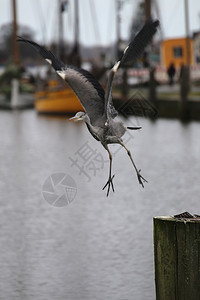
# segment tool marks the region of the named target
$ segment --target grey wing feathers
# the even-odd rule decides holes
[[[144,50],[146,46],[150,43],[153,37],[156,32],[159,25],[159,21],[157,20],[155,21],[151,21],[147,22],[135,37],[131,42],[124,52],[121,58],[119,59],[120,63],[119,67],[122,67],[129,66],[135,62],[140,56]]]
[[[92,124],[95,125],[97,119],[104,115],[104,94],[105,94],[103,89],[89,72],[85,71],[86,70],[79,69],[73,66],[67,66],[65,67],[67,68],[62,70],[60,76],[64,78],[69,85],[73,90],[79,99],[81,103],[85,109],[89,117]]]
[[[159,22],[158,20],[154,21],[151,21],[147,22],[125,50],[118,62],[113,66],[109,73],[107,86],[105,98],[105,109],[107,119],[110,111],[110,106],[112,106],[112,96],[111,94],[113,78],[119,67],[124,67],[129,66],[135,62],[142,53],[147,45],[150,43],[155,33],[156,33]]]
[[[34,42],[33,41],[27,40],[21,37],[18,37],[18,41],[27,43],[31,45],[47,62],[51,64],[53,68],[57,71],[60,70],[65,67],[65,64],[58,59],[50,50],[48,50]]]
[[[107,85],[105,97],[105,116],[107,120],[110,115],[111,118],[115,118],[118,114],[113,105],[112,98],[112,82],[114,77],[114,73],[113,69],[111,69],[108,76],[108,80]]]
[[[92,124],[94,125],[95,121],[97,120],[97,116],[101,117],[104,113],[104,98],[105,94],[104,90],[97,80],[96,80],[92,74],[87,71],[77,67],[71,66],[66,65],[62,62],[50,51],[41,46],[34,42],[19,37],[18,41],[22,41],[29,44],[34,47],[39,54],[49,63],[50,63],[55,70],[58,74],[60,76],[66,81],[76,94],[87,113],[89,117]]]

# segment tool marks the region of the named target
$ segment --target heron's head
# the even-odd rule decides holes
[[[80,121],[84,121],[86,116],[85,112],[77,112],[75,116],[70,118],[69,120]]]

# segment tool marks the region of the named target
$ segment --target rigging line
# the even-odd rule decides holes
[[[56,12],[54,10],[54,14],[52,14],[52,18],[53,22],[50,22],[51,26],[51,30],[50,31],[52,40],[56,43],[57,43],[58,35],[58,17],[59,1],[56,6],[55,4],[55,8]]]
[[[84,37],[85,36],[87,37],[87,41],[91,41],[92,35],[92,26],[90,26],[91,22],[92,22],[90,16],[91,15],[88,15],[88,19],[87,21],[89,22],[84,22],[84,26],[81,27],[81,29]],[[87,4],[85,4],[82,8],[82,15],[84,15],[84,16],[88,14],[89,8],[88,9],[89,3],[88,1]],[[81,22],[81,17],[80,20]]]
[[[52,6],[50,4],[49,8],[50,8],[52,12],[51,16],[52,17],[48,16],[48,27],[50,34],[50,43],[49,41],[50,45],[52,41],[57,44],[58,43],[59,29],[59,16],[60,6],[60,2],[56,0],[55,3],[54,10],[52,10]]]
[[[74,13],[74,8],[72,6],[72,1],[68,0],[63,2],[67,2],[66,8],[64,12],[62,12],[63,22],[63,40],[64,44],[68,44],[69,47],[69,44],[71,48],[71,42],[69,42],[73,39],[72,37],[74,33],[73,32],[73,21],[74,21],[72,17]],[[57,31],[59,31],[59,27],[58,25]],[[56,21],[58,24],[58,17]],[[58,9],[59,11],[59,6]],[[58,33],[59,35],[59,32]]]
[[[55,1],[54,8],[53,10],[51,5],[48,6],[48,11],[49,9],[47,16],[48,16],[47,19],[48,24],[47,28],[49,36],[48,43],[49,44],[51,44],[52,41],[57,41],[57,37],[58,35],[57,31],[58,17],[56,12],[55,14],[55,10],[57,9],[57,4]],[[51,15],[50,13],[51,11]]]
[[[67,28],[69,29],[69,32],[72,32],[72,8],[71,1],[68,1],[67,14],[67,26],[68,24]]]
[[[99,27],[98,24],[98,20],[96,10],[96,8],[93,0],[89,0],[90,4],[90,9],[93,25],[94,30],[95,38],[97,38],[97,42],[100,44],[102,44]]]
[[[112,36],[113,32],[114,22],[112,22],[116,19],[113,16],[113,10],[115,13],[115,6],[113,9],[114,4],[113,1],[110,1],[110,5],[108,10],[109,12],[107,20],[108,25],[107,23],[107,27],[108,29],[107,31],[106,42],[107,40],[106,44],[110,44],[110,37]],[[110,16],[112,16],[111,19],[110,21]]]
[[[41,28],[43,43],[46,44],[46,25],[43,17],[43,13],[40,5],[40,1],[34,1],[32,3],[34,2],[35,4],[35,8],[33,10],[35,15],[39,22]]]
[[[52,8],[53,4],[52,6],[50,5],[48,5],[47,12],[46,12],[42,14],[46,17],[44,20],[45,26],[46,28],[46,41],[45,42],[49,44],[51,39],[51,34],[50,34],[51,32],[49,24],[51,24],[51,26],[53,26],[53,22],[52,21],[54,14],[54,10]],[[49,38],[47,38],[48,37],[49,35]],[[44,8],[43,11],[44,12]]]
[[[166,18],[165,24],[166,24],[168,29],[170,29],[173,25],[174,27],[174,23],[173,21],[177,16],[177,11],[179,11],[180,12],[179,14],[183,13],[181,12],[180,11],[184,9],[182,8],[184,7],[180,6],[180,2],[181,1],[177,0],[171,5],[174,5],[170,7],[170,12],[171,12],[167,19]],[[166,37],[166,30],[163,30],[163,33],[165,39]],[[161,11],[161,17],[162,15],[162,9]],[[163,16],[162,19],[163,21]]]
[[[7,22],[12,22],[12,12],[10,7],[8,6],[10,5],[6,6],[6,10],[3,17],[4,17],[4,20],[3,25],[6,23],[5,20],[10,20]]]

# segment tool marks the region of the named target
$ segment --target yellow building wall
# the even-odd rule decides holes
[[[187,65],[187,55],[186,38],[181,38],[177,39],[169,39],[162,42],[161,46],[162,64],[166,67],[167,67],[173,62],[175,65],[175,67],[180,67],[182,63],[183,64]],[[193,40],[191,39],[189,40],[190,46],[190,64],[193,65],[194,63],[194,59]],[[182,56],[180,57],[176,57],[174,54],[174,48],[177,48],[180,47],[182,48]]]

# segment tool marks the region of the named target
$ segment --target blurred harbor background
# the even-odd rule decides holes
[[[0,110],[1,140],[0,155],[1,159],[0,178],[0,243],[1,247],[0,264],[0,299],[36,300],[57,299],[77,300],[128,299],[149,300],[155,299],[152,218],[157,215],[172,215],[185,211],[199,214],[200,187],[199,182],[200,120],[200,4],[193,0],[187,1],[165,1],[105,1],[47,1],[0,1],[2,18],[0,25]],[[158,34],[141,59],[134,66],[121,70],[116,78],[113,93],[115,104],[119,109],[123,120],[128,126],[135,125],[143,127],[139,132],[126,133],[124,140],[142,174],[148,181],[143,190],[139,185],[131,164],[125,152],[117,145],[112,145],[115,192],[107,197],[102,188],[107,179],[109,163],[100,143],[91,137],[85,125],[69,122],[68,117],[76,111],[78,103],[70,92],[35,52],[24,44],[15,44],[16,34],[34,40],[51,49],[67,63],[72,62],[93,72],[105,88],[108,70],[134,35],[151,16],[160,20],[161,26]],[[62,174],[66,174],[67,186],[47,182]],[[169,65],[174,62],[175,73],[172,83],[167,73]],[[83,149],[87,152],[87,158],[80,154]],[[65,199],[58,198],[65,195]]]
[[[105,88],[108,70],[120,56],[129,42],[137,33],[142,28],[143,24],[152,18],[160,20],[160,28],[152,43],[145,51],[141,58],[133,65],[119,71],[116,76],[114,88],[114,102],[124,102],[131,97],[136,97],[138,89],[143,92],[143,98],[147,99],[159,109],[161,117],[176,117],[184,119],[199,119],[200,111],[199,103],[200,89],[200,28],[199,6],[194,0],[186,1],[172,1],[170,8],[167,1],[150,0],[140,1],[109,1],[105,6],[99,1],[75,1],[53,0],[49,6],[47,1],[29,1],[17,0],[7,1],[1,0],[3,8],[2,12],[0,38],[0,108],[18,108],[34,106],[39,113],[72,113],[82,108],[74,95],[49,67],[41,59],[34,50],[22,43],[17,43],[17,36],[33,40],[49,48],[66,63],[82,67],[90,71],[101,83]]]

